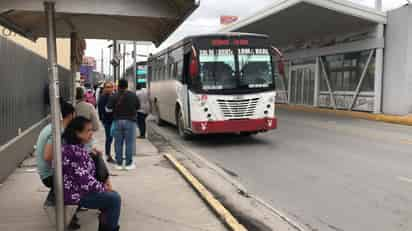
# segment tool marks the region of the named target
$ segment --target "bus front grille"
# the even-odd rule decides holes
[[[253,99],[231,100],[223,100],[221,99],[217,100],[217,102],[221,111],[226,119],[244,119],[249,118],[255,115],[257,106],[259,101],[259,98],[251,98]]]

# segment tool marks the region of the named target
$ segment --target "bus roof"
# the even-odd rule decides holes
[[[218,32],[214,33],[194,35],[193,35],[185,37],[179,41],[168,47],[152,55],[149,59],[156,57],[158,57],[170,51],[174,50],[179,47],[183,46],[183,45],[196,39],[202,38],[213,37],[224,37],[222,36],[231,37],[248,36],[252,37],[263,38],[269,38],[269,36],[264,34],[247,33],[239,32]]]

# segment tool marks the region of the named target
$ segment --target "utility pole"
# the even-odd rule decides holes
[[[133,72],[131,76],[132,81],[132,85],[131,88],[134,93],[136,90],[136,86],[137,82],[136,84],[137,79],[136,81],[137,71],[137,52],[136,41],[134,41],[133,44]]]
[[[117,84],[117,80],[119,79],[119,65],[113,65],[113,71],[114,83]],[[116,59],[118,55],[118,44],[117,40],[114,40],[113,43],[113,59]]]
[[[113,58],[112,55],[112,47],[109,46],[109,76],[113,75],[112,74],[112,65],[110,64],[110,60],[114,59]]]
[[[101,52],[101,74],[104,75],[104,51],[102,47]]]
[[[126,60],[126,45],[124,42],[123,47],[123,72],[122,76],[124,76],[121,78],[125,78],[126,72],[126,62],[125,64]]]
[[[117,79],[115,80],[120,80],[121,77],[120,72],[121,74],[121,47],[119,43],[117,41],[116,46],[116,55],[115,53],[116,59],[118,62],[116,66],[116,73]]]
[[[382,9],[382,0],[375,0],[375,8],[380,11],[382,11],[383,7]]]

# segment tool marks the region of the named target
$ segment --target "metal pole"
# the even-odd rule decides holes
[[[101,72],[103,76],[104,73],[104,51],[102,47],[101,52]]]
[[[119,79],[118,73],[119,75],[118,69],[119,71],[119,67],[118,65],[114,65],[113,68],[114,83],[117,84],[117,80]],[[113,60],[116,56],[117,58],[118,50],[118,45],[117,40],[114,40],[113,43]]]
[[[56,40],[55,7],[55,2],[44,2],[44,5],[47,23],[47,36],[48,64],[50,94],[51,112],[52,127],[53,137],[52,135],[54,158],[53,156],[54,164],[54,190],[56,201],[56,231],[64,231],[65,227],[65,216],[63,196],[63,185],[62,166],[61,143],[60,113],[59,96],[59,87],[58,76],[57,57]]]
[[[71,38],[71,72],[72,76],[71,91],[71,102],[74,106],[76,103],[76,90],[77,72],[77,63],[76,59],[77,51],[76,53],[77,45],[77,38],[78,40],[77,34],[76,32],[72,32],[71,35],[70,40]]]
[[[124,42],[123,47],[123,67],[122,74],[122,78],[126,78],[125,77],[126,68],[125,70],[126,67],[126,45]]]
[[[137,71],[137,50],[136,41],[134,41],[133,46],[133,72],[131,76],[132,80],[132,85],[131,87],[133,92],[135,92],[137,87],[136,86],[137,82],[136,84],[137,78],[136,80],[137,73],[136,75]]]

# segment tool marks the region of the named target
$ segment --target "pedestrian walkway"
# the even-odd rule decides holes
[[[121,194],[122,198],[121,231],[152,231],[156,230],[181,231],[214,231],[227,230],[222,223],[162,155],[158,154],[155,147],[147,140],[137,139],[137,156],[134,157],[137,168],[132,171],[116,171],[110,165],[112,176],[113,188]],[[29,158],[0,186],[0,207],[2,211],[0,215],[0,230],[27,231],[52,231],[54,228],[43,209],[43,203],[47,194],[47,190],[41,183],[37,174],[33,158]],[[79,214],[81,228],[80,231],[97,231],[97,211],[90,210]],[[103,148],[103,133],[99,132],[96,137],[99,146]]]

